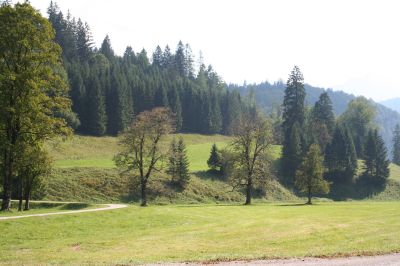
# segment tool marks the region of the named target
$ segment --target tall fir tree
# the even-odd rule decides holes
[[[311,112],[308,123],[308,133],[309,143],[318,143],[322,150],[325,150],[326,145],[330,142],[335,128],[335,119],[332,106],[332,103],[326,91],[320,95],[319,100],[315,104]]]
[[[400,165],[400,125],[398,124],[397,124],[393,133],[393,147],[392,152],[393,150],[393,157],[392,162],[398,165]]]
[[[186,71],[185,53],[185,48],[182,42],[183,41],[179,41],[175,54],[174,60],[176,71],[177,69],[178,74],[182,76],[186,76],[187,70]]]
[[[101,46],[100,51],[109,61],[113,61],[114,57],[114,52],[111,46],[111,42],[109,37],[107,34],[103,41]]]
[[[299,68],[296,65],[291,72],[288,79],[283,102],[283,123],[282,125],[284,138],[283,143],[282,170],[283,174],[289,178],[293,179],[297,168],[301,162],[301,158],[299,155],[303,154],[303,148],[304,146],[302,133],[305,118],[304,103],[305,98],[304,79],[302,74]]]
[[[157,46],[155,51],[154,52],[152,56],[152,64],[157,67],[162,67],[163,63],[163,52],[159,45]]]
[[[91,55],[92,55],[93,49],[93,42],[92,37],[89,26],[87,23],[83,23],[79,18],[77,24],[76,42],[78,54],[79,57],[82,62],[89,60]]]

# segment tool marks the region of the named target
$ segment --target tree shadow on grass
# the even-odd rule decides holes
[[[230,204],[229,203],[219,204],[200,204],[196,203],[192,205],[179,205],[175,207],[180,208],[191,208],[208,207],[230,207],[247,206],[243,204],[238,203],[234,203]],[[248,206],[254,206],[252,205],[246,205]]]
[[[197,171],[192,173],[192,174],[201,179],[217,180],[224,181],[224,176],[218,171],[214,170],[210,170],[204,171],[205,170],[201,171]]]
[[[311,204],[303,203],[295,203],[291,204],[278,204],[274,206],[281,207],[296,207],[305,206],[309,206],[318,205],[314,203],[310,205]]]

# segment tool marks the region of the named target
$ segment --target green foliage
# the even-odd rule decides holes
[[[363,158],[364,152],[363,150],[367,135],[369,130],[374,127],[374,119],[376,115],[376,109],[374,105],[368,100],[364,97],[358,97],[350,102],[345,112],[340,116],[339,121],[343,124],[347,126],[353,139],[358,158]]]
[[[331,141],[334,129],[335,129],[335,119],[332,107],[332,103],[327,93],[325,92],[320,95],[319,100],[315,104],[311,112],[311,114],[307,122],[308,138],[308,143],[318,143],[322,150],[325,150],[326,145]]]
[[[221,165],[222,167],[221,160],[221,156],[216,144],[214,143],[212,146],[210,153],[210,155],[207,161],[207,163],[208,167],[215,171],[221,171]]]
[[[392,160],[394,164],[400,165],[400,125],[398,124],[397,124],[393,133],[393,148],[392,150],[393,154],[393,158]]]
[[[258,184],[262,187],[266,184],[266,180],[270,177],[270,166],[269,151],[271,150],[272,138],[270,122],[258,113],[246,112],[239,118],[233,130],[234,134],[234,138],[230,146],[231,154],[228,159],[226,158],[222,159],[229,164],[224,166],[224,172],[229,175],[230,181],[234,189],[245,187],[246,192],[246,205],[251,204],[254,185]]]
[[[386,184],[388,178],[390,174],[389,165],[389,161],[387,157],[387,151],[383,141],[379,134],[377,130],[370,130],[367,137],[364,150],[365,162],[365,166],[364,177],[368,179],[372,184],[381,186]]]
[[[345,126],[338,124],[335,129],[331,143],[328,144],[325,151],[325,164],[327,168],[327,175],[330,181],[331,181],[335,184],[342,183],[350,183],[355,175],[357,170],[357,158],[355,149],[352,138],[348,130]]]
[[[329,183],[323,178],[324,170],[324,166],[323,164],[324,158],[319,148],[318,144],[312,144],[309,149],[302,163],[299,168],[296,172],[296,177],[295,184],[298,189],[302,192],[307,193],[308,199],[307,204],[312,204],[311,200],[312,194],[318,193],[327,194],[329,191]]]
[[[60,63],[61,48],[53,41],[54,32],[49,22],[27,2],[22,4],[18,3],[13,6],[5,4],[0,7],[0,62],[0,128],[1,148],[3,156],[2,166],[4,170],[3,181],[3,189],[4,193],[2,206],[3,210],[8,209],[11,195],[13,179],[17,169],[15,164],[25,147],[40,145],[46,140],[58,134],[69,134],[70,130],[67,126],[66,121],[58,114],[70,112],[70,101],[67,97],[68,91],[65,81],[65,73]]]
[[[174,137],[170,146],[168,162],[168,168],[167,172],[172,178],[173,183],[177,185],[181,188],[185,188],[190,180],[189,169],[189,161],[187,155],[186,147],[184,141],[182,137],[180,137],[177,143]]]
[[[304,137],[302,134],[305,118],[305,112],[304,101],[305,97],[304,80],[303,76],[299,68],[295,66],[292,71],[287,82],[283,104],[283,121],[282,125],[283,131],[283,146],[282,169],[282,174],[290,178],[293,178],[296,170],[301,161],[300,155],[303,155],[304,141]]]

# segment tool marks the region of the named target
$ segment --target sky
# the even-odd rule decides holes
[[[174,50],[179,40],[190,44],[196,59],[201,51],[205,64],[211,64],[225,82],[242,84],[245,80],[247,84],[265,81],[273,82],[279,80],[285,81],[294,65],[298,65],[303,73],[305,82],[311,85],[345,91],[357,95],[363,95],[378,101],[400,96],[400,17],[397,13],[400,9],[400,1],[380,0],[373,1],[361,0],[204,0],[57,0],[59,7],[65,14],[69,9],[74,17],[79,17],[90,25],[96,45],[99,46],[106,35],[110,36],[112,47],[120,56],[129,44],[138,53],[143,47],[151,55],[157,45],[164,47],[168,44]],[[31,4],[45,14],[49,0],[30,0]]]

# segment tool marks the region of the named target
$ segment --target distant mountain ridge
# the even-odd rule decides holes
[[[276,82],[272,84],[268,82],[262,82],[264,83],[242,86],[229,84],[228,88],[232,90],[236,89],[244,96],[252,92],[257,103],[266,113],[270,112],[274,108],[281,105],[283,101],[284,93],[286,86],[283,82]],[[341,91],[335,91],[332,89],[327,89],[316,87],[307,84],[305,85],[306,95],[306,100],[305,98],[306,105],[313,106],[322,92],[327,91],[328,94],[332,101],[334,113],[337,117],[346,110],[348,103],[357,96]],[[377,103],[371,100],[376,107],[377,111],[377,115],[375,121],[386,144],[386,145],[391,156],[393,132],[395,125],[400,123],[400,113],[380,103]],[[398,105],[400,108],[400,98],[398,98]]]
[[[398,112],[400,112],[400,97],[398,98],[394,98],[383,101],[382,101],[379,103]]]

